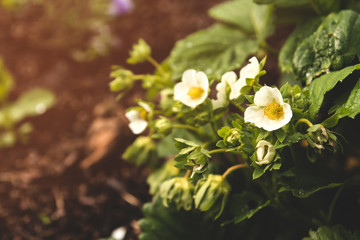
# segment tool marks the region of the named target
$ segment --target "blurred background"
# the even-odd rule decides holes
[[[207,15],[207,9],[224,0],[23,0],[0,0],[0,239],[96,239],[110,236],[114,229],[121,227],[126,234],[125,239],[136,239],[139,232],[136,220],[142,217],[141,205],[150,200],[146,178],[148,171],[124,162],[121,158],[122,151],[135,139],[128,127],[124,114],[125,109],[134,104],[133,98],[142,96],[141,88],[127,94],[119,103],[109,89],[111,65],[121,65],[140,74],[154,71],[149,63],[133,66],[125,64],[132,45],[142,38],[152,47],[153,57],[160,62],[166,58],[176,41],[199,29],[205,28],[214,22]],[[7,121],[5,112],[11,112],[16,120]],[[42,92],[28,93],[40,87]]]

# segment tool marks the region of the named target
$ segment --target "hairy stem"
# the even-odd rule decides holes
[[[302,118],[298,120],[295,125],[295,130],[297,128],[300,123],[304,123],[308,125],[310,127],[314,126],[313,125],[309,120],[305,118]]]
[[[235,165],[227,169],[222,176],[224,178],[225,178],[232,172],[236,170],[241,168],[245,168],[249,166],[246,164],[237,164],[239,165]]]
[[[154,59],[150,56],[149,57],[147,60],[155,67],[156,67],[159,72],[163,75],[165,74],[165,72],[160,64]]]

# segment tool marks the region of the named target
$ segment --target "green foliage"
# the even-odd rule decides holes
[[[209,15],[220,22],[204,30],[199,31],[176,43],[168,59],[161,65],[147,58],[157,68],[154,75],[138,75],[131,73],[131,83],[114,83],[118,90],[124,91],[132,86],[132,81],[141,80],[148,96],[152,96],[153,101],[151,117],[143,118],[149,131],[146,138],[152,143],[142,147],[154,146],[162,158],[172,159],[148,178],[154,202],[144,207],[145,218],[139,223],[142,230],[141,239],[295,239],[304,237],[311,228],[338,222],[350,226],[340,204],[349,204],[358,215],[357,195],[358,189],[358,158],[348,149],[359,148],[356,132],[360,107],[360,66],[356,64],[360,55],[360,14],[346,8],[354,3],[349,0],[342,2],[335,0],[324,1],[320,0],[235,0],[225,2],[210,9]],[[224,72],[238,69],[249,54],[272,55],[278,51],[266,43],[266,38],[275,32],[280,34],[272,36],[273,41],[284,42],[278,59],[283,75],[280,90],[262,85],[260,80],[269,70],[264,68],[266,57],[259,63],[257,59],[241,69],[240,74]],[[283,39],[282,29],[274,31],[275,27],[286,22],[297,22],[298,26],[287,39]],[[142,148],[134,148],[126,158],[136,163],[140,157],[145,162],[152,158],[145,155]],[[194,99],[193,91],[201,92],[202,102],[193,104],[201,98]],[[219,107],[213,99],[214,95],[225,102]],[[184,70],[195,69],[204,72],[188,71],[178,84]],[[341,195],[351,194],[351,202]],[[327,229],[309,233],[311,237]],[[297,83],[299,79],[307,82],[307,86]],[[278,114],[269,115],[269,110],[276,110]],[[350,145],[342,135],[351,140]],[[229,97],[238,94],[235,100]],[[354,119],[341,119],[347,116]]]
[[[309,108],[309,114],[312,119],[315,119],[316,115],[319,111],[325,97],[325,94],[334,88],[337,83],[341,82],[345,79],[352,73],[359,68],[359,64],[355,66],[350,66],[338,71],[331,72],[327,74],[323,75],[312,82],[309,86],[310,96],[310,100],[311,104]],[[350,108],[348,105],[347,109],[345,106],[343,108],[339,108],[338,112],[343,112],[342,116],[346,116],[345,113],[350,112],[348,109]],[[356,89],[353,95],[352,93],[352,98],[356,96]],[[356,113],[356,109],[355,111],[352,107],[352,113]],[[352,102],[352,99],[348,100]]]
[[[227,181],[220,175],[215,175],[211,174],[205,179],[201,179],[197,184],[195,191],[194,200],[196,208],[202,211],[206,211],[209,215],[215,219],[219,218],[224,209],[230,193],[231,187]]]
[[[344,10],[337,13],[332,13],[322,20],[321,24],[317,26],[319,20],[311,20],[298,28],[289,38],[285,44],[280,55],[280,65],[283,71],[292,71],[302,80],[306,80],[307,84],[311,82],[313,78],[328,70],[338,70],[352,64],[360,50],[358,43],[360,39],[360,21],[359,14],[351,10]],[[312,32],[315,27],[317,27],[316,31]]]
[[[172,207],[178,210],[183,209],[188,211],[193,208],[193,201],[194,185],[187,180],[189,179],[182,177],[176,177],[165,181],[161,184],[159,193],[162,200],[163,205],[166,207]]]
[[[353,118],[360,113],[360,79],[359,79],[354,87],[351,92],[348,98],[345,103],[337,107],[336,112],[335,114],[340,118],[347,116]]]
[[[148,60],[151,55],[151,49],[147,43],[142,39],[141,40],[140,38],[138,43],[133,45],[133,49],[130,52],[130,58],[128,58],[127,62],[130,64],[136,64],[144,62]]]
[[[0,59],[0,148],[13,146],[17,141],[25,143],[27,141],[28,137],[32,130],[31,124],[27,122],[23,122],[26,118],[40,115],[55,104],[55,97],[53,93],[46,89],[36,88],[24,93],[15,101],[9,101],[8,97],[14,85],[14,82],[11,75],[5,68],[5,67]]]
[[[135,140],[133,144],[128,147],[125,151],[122,156],[125,160],[132,162],[138,165],[144,165],[149,167],[152,168],[156,167],[158,164],[158,158],[156,145],[152,139],[150,137],[140,136]]]
[[[321,190],[335,188],[340,186],[344,183],[339,180],[334,173],[328,169],[324,168],[322,169],[311,166],[307,166],[307,168],[294,168],[287,171],[282,174],[282,177],[279,183],[280,187],[279,192],[291,191],[294,196],[300,198],[305,198]]]
[[[194,211],[173,211],[172,209],[164,207],[160,198],[155,197],[152,203],[148,203],[144,205],[143,210],[145,218],[140,220],[139,223],[142,232],[139,237],[140,240],[182,240],[187,239],[191,240],[202,239],[211,239],[215,240],[230,239],[237,239],[241,236],[237,227],[231,226],[227,228],[220,227],[217,223],[210,219],[204,217],[202,213]]]
[[[233,219],[227,222],[225,222],[225,224],[232,223],[239,223],[247,219],[249,219],[255,214],[262,209],[266,207],[270,204],[270,201],[265,201],[263,198],[256,194],[252,192],[242,192],[242,193],[231,196],[229,200],[228,208],[231,213],[233,217]]]
[[[168,59],[171,66],[174,72],[173,77],[178,79],[186,69],[192,68],[202,70],[209,75],[218,77],[223,73],[232,69],[240,67],[248,55],[256,53],[260,42],[256,40],[249,39],[245,33],[232,27],[220,24],[218,24],[206,29],[195,33],[182,40],[177,42]]]
[[[240,28],[244,32],[248,34],[255,34],[259,39],[268,37],[272,33],[274,29],[271,24],[272,20],[272,7],[269,5],[263,5],[263,6],[256,4],[249,0],[235,0],[233,1],[229,1],[214,7],[209,11],[209,15],[214,18],[225,23],[233,25]],[[239,14],[239,10],[247,9],[241,13],[243,14]]]
[[[180,172],[178,168],[174,167],[175,162],[173,160],[169,160],[171,161],[168,161],[158,169],[151,173],[149,177],[147,178],[147,182],[150,187],[150,191],[149,189],[150,194],[155,195],[159,190],[161,184],[172,177],[179,175],[179,171]]]
[[[27,92],[20,96],[18,100],[11,104],[1,109],[0,110],[0,125],[4,124],[8,121],[11,121],[12,123],[16,123],[22,120],[27,117],[35,116],[39,115],[43,113],[55,103],[55,98],[53,94],[49,91],[45,89],[39,89],[34,89]]]
[[[360,239],[360,231],[358,230],[353,232],[346,230],[343,226],[339,225],[338,225],[330,227],[326,226],[319,227],[317,230],[313,230],[309,231],[309,237],[306,237],[302,239],[304,240],[351,240]]]

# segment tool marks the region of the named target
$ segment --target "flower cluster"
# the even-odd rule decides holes
[[[244,178],[250,175],[254,179],[267,179],[263,175],[277,174],[282,178],[279,172],[283,172],[297,160],[288,161],[292,145],[302,142],[307,148],[304,152],[310,156],[324,153],[326,148],[334,152],[337,145],[336,136],[320,124],[314,125],[306,118],[309,105],[306,101],[307,93],[298,86],[286,84],[280,88],[260,84],[260,78],[267,73],[263,70],[266,58],[260,61],[255,57],[250,58],[248,64],[241,68],[238,75],[233,71],[225,72],[220,78],[220,82],[216,82],[213,75],[208,75],[201,71],[189,69],[182,73],[181,81],[175,83],[164,65],[154,62],[150,55],[151,51],[145,42],[140,41],[134,48],[129,61],[134,63],[148,61],[158,68],[154,75],[137,75],[121,68],[116,69],[112,75],[115,79],[110,86],[126,93],[126,87],[133,86],[135,81],[141,80],[150,101],[137,100],[138,106],[130,108],[125,115],[129,121],[129,127],[135,135],[146,132],[147,136],[139,136],[132,145],[128,147],[123,155],[125,160],[155,168],[161,165],[160,156],[166,157],[169,161],[151,175],[148,180],[151,187],[151,193],[161,199],[162,206],[172,209],[190,211],[196,209],[204,212],[213,219],[221,218],[229,205],[233,204],[237,196],[234,192],[241,192],[238,186],[233,184],[227,177],[235,171]],[[241,193],[240,203],[248,207],[249,202],[258,202],[259,196],[245,192]],[[257,211],[270,202],[261,202],[261,204],[250,211]],[[284,172],[284,176],[292,176],[292,172]],[[310,127],[305,129],[304,123]]]

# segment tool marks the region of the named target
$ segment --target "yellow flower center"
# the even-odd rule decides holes
[[[147,120],[147,116],[148,114],[146,110],[142,109],[140,112],[140,118],[144,120]]]
[[[193,88],[192,86],[188,92],[188,95],[194,100],[201,98],[202,94],[203,96],[204,91],[205,90],[200,87],[196,87],[194,86]]]
[[[277,120],[283,117],[284,113],[283,108],[279,103],[274,102],[269,104],[265,107],[264,113],[269,119],[273,120]]]

